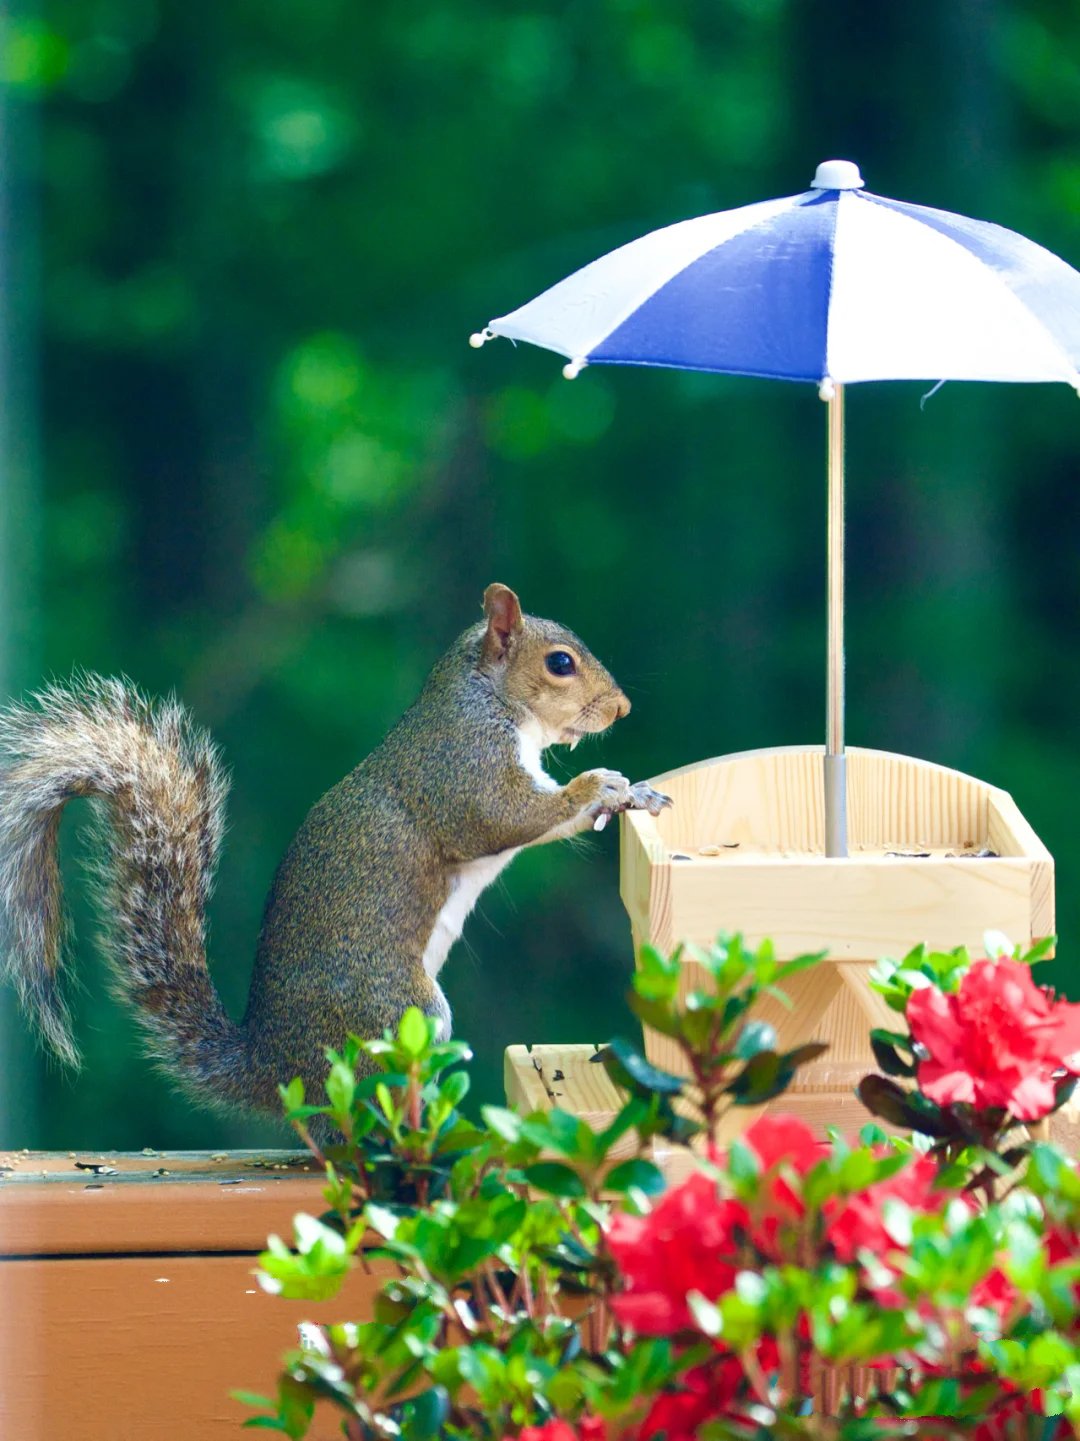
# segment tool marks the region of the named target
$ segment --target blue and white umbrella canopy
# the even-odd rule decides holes
[[[1064,382],[1080,391],[1080,273],[1041,246],[997,225],[872,195],[851,161],[823,162],[808,192],[681,222],[648,234],[598,259],[471,337],[474,347],[496,336],[531,342],[569,358],[563,373],[571,379],[590,363],[660,366],[814,382],[829,405],[827,700],[824,784],[826,854],[846,855],[846,779],[844,763],[843,396],[845,384],[874,380]]]
[[[871,195],[853,163],[833,161],[820,165],[811,191],[684,221],[652,232],[591,263],[520,308],[491,322],[474,343],[495,335],[533,343],[569,357],[571,375],[587,363],[642,364],[838,384],[887,379],[932,380],[1059,381],[1080,387],[1080,273],[1038,244],[1000,226]]]

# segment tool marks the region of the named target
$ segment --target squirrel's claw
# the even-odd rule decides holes
[[[625,797],[617,802],[605,805],[596,816],[593,825],[593,830],[599,832],[605,828],[610,817],[627,810],[644,810],[655,817],[661,810],[672,805],[673,801],[670,796],[656,791],[645,782],[639,782],[628,786]]]
[[[657,792],[645,782],[639,782],[630,787],[631,803],[629,808],[645,810],[651,815],[656,816],[665,808],[673,804],[672,798],[664,793]]]

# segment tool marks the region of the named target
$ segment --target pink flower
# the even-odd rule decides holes
[[[940,1105],[967,1103],[983,1109],[1007,1109],[1016,1120],[1037,1120],[1051,1112],[1055,1102],[1054,1073],[1068,1070],[1080,1074],[1080,1005],[1054,999],[1046,989],[1035,985],[1029,967],[1009,959],[976,961],[966,973],[956,994],[946,994],[932,986],[915,992],[908,1001],[907,1016],[913,1038],[929,1055],[919,1064],[918,1085],[925,1095]]]

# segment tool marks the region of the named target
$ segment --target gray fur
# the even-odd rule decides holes
[[[250,1067],[246,1036],[226,1015],[205,968],[205,914],[221,839],[228,784],[215,746],[174,700],[152,705],[127,682],[90,675],[44,689],[28,703],[0,712],[0,970],[12,980],[26,1010],[50,1048],[67,1064],[79,1064],[65,998],[64,967],[67,933],[55,840],[63,807],[72,797],[95,797],[102,815],[98,870],[108,928],[103,947],[119,993],[134,1006],[152,1052],[207,1100],[243,1101]]]

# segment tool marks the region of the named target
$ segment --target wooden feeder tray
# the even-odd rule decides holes
[[[673,797],[674,805],[657,817],[634,811],[622,815],[621,895],[631,920],[635,954],[646,941],[669,953],[681,942],[708,946],[721,931],[741,932],[751,946],[771,938],[780,960],[827,949],[829,960],[785,983],[791,1009],[766,996],[755,1014],[775,1026],[780,1050],[817,1040],[829,1042],[828,1054],[801,1070],[794,1086],[775,1104],[817,1125],[857,1126],[867,1118],[853,1095],[854,1084],[875,1065],[867,1036],[873,1027],[895,1028],[897,1017],[866,983],[871,965],[883,956],[901,957],[920,941],[946,951],[962,944],[977,953],[989,929],[1025,946],[1054,933],[1054,860],[1007,793],[956,771],[909,757],[855,747],[847,750],[849,857],[828,859],[824,853],[823,748],[795,747],[746,752],[703,762],[661,775],[651,783]],[[672,1040],[646,1029],[646,1053],[655,1064],[681,1074],[681,1058]],[[690,960],[683,967],[682,990],[701,989],[707,978]],[[756,1112],[739,1111],[733,1125],[741,1129]]]

